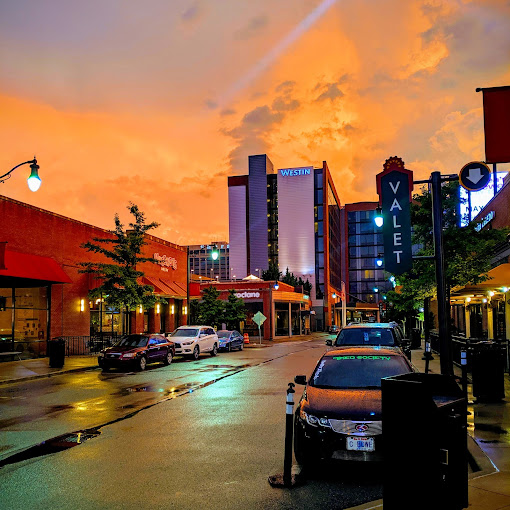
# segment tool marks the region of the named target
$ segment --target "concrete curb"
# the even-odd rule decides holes
[[[37,374],[29,376],[23,377],[19,377],[14,379],[0,380],[0,386],[15,383],[33,380],[47,378],[59,375],[63,375],[69,373],[79,372],[88,370],[99,369],[98,365],[93,366],[83,367],[66,370],[62,370],[45,374]]]

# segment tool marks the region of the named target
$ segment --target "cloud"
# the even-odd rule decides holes
[[[314,100],[317,102],[321,102],[329,99],[333,101],[344,96],[344,93],[341,91],[336,83],[328,84],[320,88],[325,88],[325,91],[321,94]]]

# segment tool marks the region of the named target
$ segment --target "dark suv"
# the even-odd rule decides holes
[[[411,358],[411,346],[409,340],[404,338],[400,327],[395,323],[355,323],[345,326],[339,333],[334,342],[326,340],[326,345],[332,345],[336,347],[343,346],[370,346],[393,347],[399,347],[410,360]]]

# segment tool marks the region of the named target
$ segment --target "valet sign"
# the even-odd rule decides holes
[[[412,251],[410,209],[411,195],[413,183],[412,172],[404,168],[404,162],[399,158],[395,157],[387,160],[382,173],[377,175],[377,186],[380,197],[383,219],[384,262],[386,271],[398,275],[412,269]]]

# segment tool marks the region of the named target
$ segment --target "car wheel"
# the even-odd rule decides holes
[[[192,357],[194,360],[198,360],[199,358],[200,353],[199,348],[198,346],[195,346],[193,352]]]
[[[216,356],[218,352],[217,344],[215,342],[212,350],[210,353],[212,357]],[[229,351],[230,349],[230,343],[229,345]]]
[[[143,371],[145,370],[147,363],[145,356],[141,356],[137,362],[137,366],[138,370]]]
[[[173,359],[173,355],[171,350],[169,350],[166,355],[163,361],[165,365],[169,365],[171,364]]]
[[[239,349],[241,352],[244,348],[244,343],[241,343],[239,347]]]
[[[230,352],[231,352],[231,343],[229,342],[228,344],[227,351]]]

